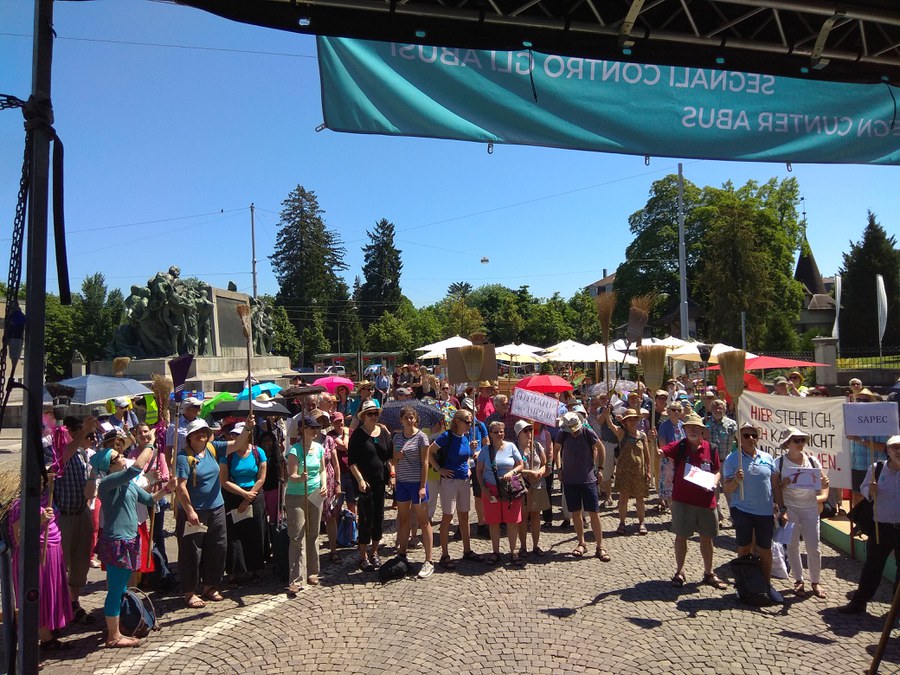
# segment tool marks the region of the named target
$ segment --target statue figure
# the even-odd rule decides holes
[[[107,357],[128,356],[135,358],[153,358],[189,353],[199,356],[212,355],[212,333],[213,303],[211,299],[211,287],[207,283],[195,278],[181,278],[180,268],[173,265],[165,272],[159,272],[143,286],[132,285],[129,297],[124,300],[126,321],[117,328],[113,340],[107,348]],[[251,321],[254,353],[261,355],[271,353],[274,343],[274,324],[268,305],[251,297]]]

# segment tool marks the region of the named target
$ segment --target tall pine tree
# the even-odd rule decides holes
[[[281,221],[273,254],[269,256],[280,288],[276,298],[277,304],[283,306],[303,341],[303,362],[310,362],[313,354],[330,349],[337,333],[335,308],[349,299],[349,289],[338,273],[348,267],[344,260],[346,252],[338,233],[327,228],[315,194],[298,185],[282,203]]]
[[[365,280],[360,287],[357,301],[363,325],[368,326],[375,322],[386,312],[395,313],[400,303],[401,297],[400,278],[402,267],[400,256],[401,251],[394,245],[395,225],[386,219],[382,219],[376,223],[374,231],[366,231],[370,242],[363,248],[364,256],[363,275]]]
[[[857,243],[850,242],[850,250],[843,254],[843,265],[840,271],[842,278],[842,292],[840,322],[840,348],[863,349],[877,353],[878,341],[876,294],[876,275],[882,274],[888,301],[887,326],[881,345],[888,346],[900,346],[900,289],[898,285],[898,270],[900,266],[900,253],[894,236],[888,236],[884,228],[877,222],[875,214],[869,211],[868,221],[861,240]]]

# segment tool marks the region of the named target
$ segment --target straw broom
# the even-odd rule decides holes
[[[630,303],[628,324],[626,330],[626,339],[627,345],[621,366],[624,366],[625,359],[627,356],[627,352],[632,344],[636,344],[640,346],[644,331],[649,319],[649,313],[655,301],[655,295],[651,293],[632,297]],[[617,386],[618,380],[618,373],[613,387]]]
[[[126,356],[127,357],[116,357],[113,361],[112,368],[114,376],[124,378],[129,364],[132,359]]]
[[[608,353],[608,347],[610,340],[610,332],[612,317],[617,301],[617,294],[615,290],[610,292],[599,295],[596,300],[599,320],[604,347],[606,360],[604,366],[607,395],[609,394]]]
[[[156,446],[154,458],[154,465],[158,473],[160,449],[165,446],[169,398],[173,388],[171,380],[154,372],[151,377],[151,390],[156,401],[158,418],[156,426]],[[149,509],[149,542],[147,554],[147,567],[149,567],[149,562],[152,555],[152,551],[155,520],[155,513],[154,509]]]
[[[479,381],[482,369],[484,350],[482,345],[459,346],[458,352],[462,360],[466,375],[469,381]]]
[[[638,348],[638,359],[643,370],[644,382],[654,399],[654,403],[651,407],[651,430],[655,430],[656,407],[655,402],[655,391],[661,388],[664,374],[665,364],[668,348],[664,345],[643,345]],[[658,478],[658,467],[659,455],[653,452],[654,462],[654,478]]]
[[[734,398],[735,419],[739,431],[740,430],[739,411],[739,399],[744,390],[744,379],[746,352],[742,350],[735,350],[722,353],[718,357],[718,362],[727,392]],[[743,481],[739,483],[741,500],[744,498],[744,488]],[[739,454],[739,466],[739,470],[742,465],[742,460]]]
[[[247,369],[248,407],[248,416],[252,414],[252,377],[251,370],[252,348],[252,329],[250,316],[251,314],[251,309],[249,305],[242,304],[235,307],[241,322],[242,331],[246,339],[247,361]]]

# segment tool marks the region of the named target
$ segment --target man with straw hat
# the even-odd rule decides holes
[[[900,560],[900,434],[887,438],[886,447],[889,460],[884,463],[876,480],[876,464],[870,466],[862,484],[862,493],[866,499],[877,500],[874,511],[874,517],[878,528],[878,536],[869,536],[866,542],[866,561],[863,567],[857,589],[848,604],[838,608],[840,612],[848,614],[865,614],[867,603],[872,600],[880,584],[885,565],[892,551],[896,559]],[[894,588],[896,593],[897,581],[895,580]]]
[[[777,489],[778,474],[773,456],[756,448],[761,430],[749,421],[741,424],[739,449],[730,453],[723,464],[724,492],[728,496],[737,547],[737,555],[741,557],[750,554],[755,547],[760,559],[760,569],[767,584],[771,582],[772,568],[772,540],[774,532],[774,494]]]
[[[698,415],[690,415],[682,422],[686,438],[670,443],[658,452],[674,462],[674,474],[672,498],[672,530],[675,535],[674,549],[676,561],[676,571],[671,581],[673,586],[680,587],[685,584],[684,564],[687,552],[687,542],[695,533],[699,534],[701,555],[704,563],[704,574],[702,583],[720,590],[726,589],[726,584],[713,572],[713,539],[718,533],[718,522],[716,512],[716,493],[685,478],[685,469],[687,464],[713,474],[715,484],[719,481],[720,465],[718,455],[703,438],[706,427]]]

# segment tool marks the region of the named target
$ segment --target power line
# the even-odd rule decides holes
[[[212,47],[131,41],[104,39],[56,36],[56,40],[62,40],[92,43],[162,48],[187,50],[192,51],[204,51],[259,55],[307,59],[317,60],[317,55],[313,55],[252,50],[243,50],[231,48]],[[0,36],[32,38],[32,35],[15,33],[0,33]]]

